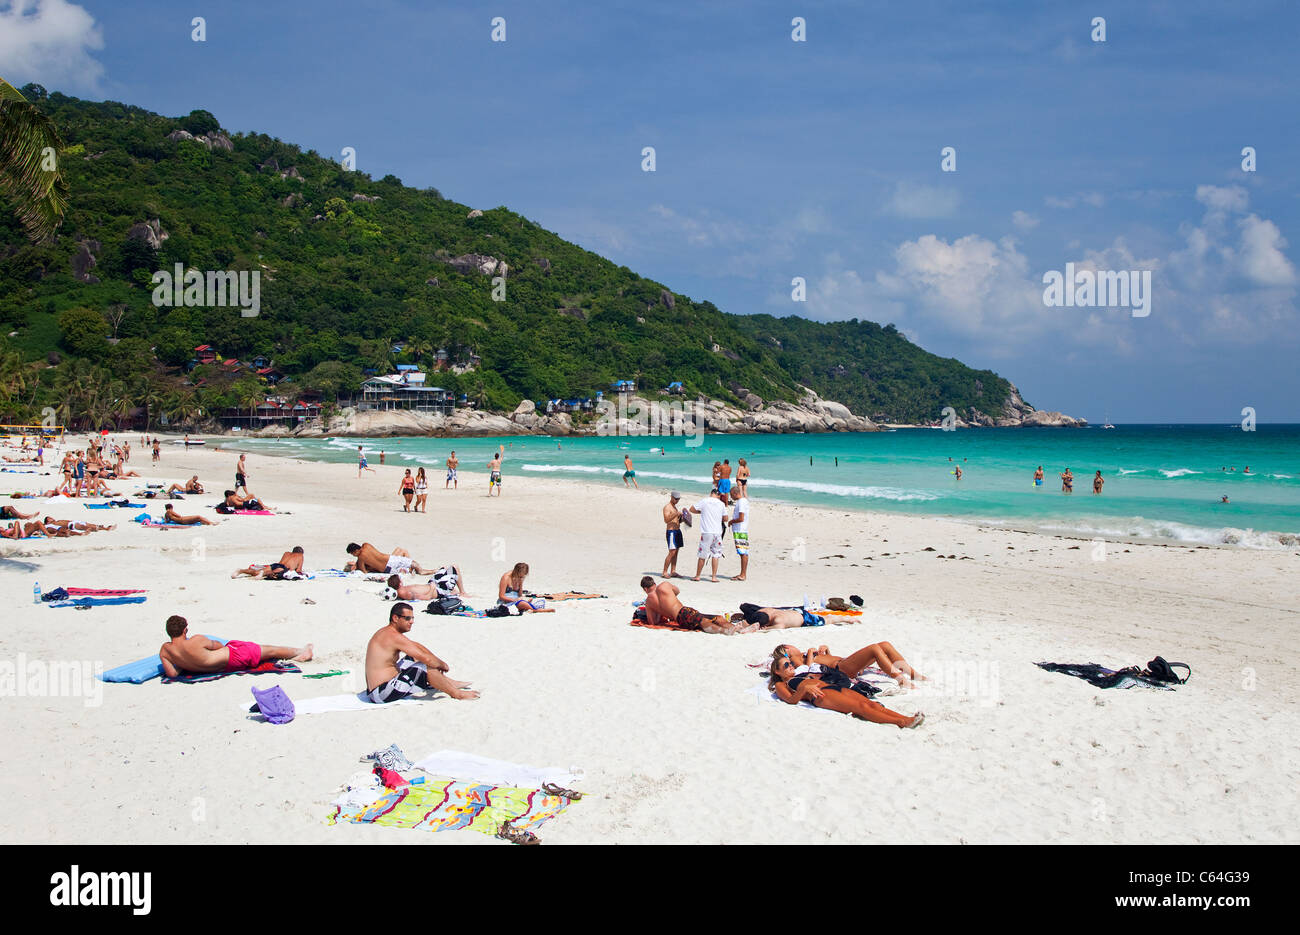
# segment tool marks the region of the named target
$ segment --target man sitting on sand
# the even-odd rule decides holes
[[[225,507],[231,510],[265,511],[270,509],[265,504],[255,497],[238,497],[233,490],[227,490],[223,493],[225,497]]]
[[[411,604],[400,602],[392,606],[388,623],[373,634],[367,645],[365,664],[368,698],[373,703],[381,704],[409,697],[418,689],[443,691],[452,698],[465,700],[478,698],[480,693],[469,689],[470,683],[457,681],[448,677],[449,666],[427,648],[405,635],[413,628],[414,612]]]
[[[245,568],[241,568],[232,573],[232,579],[245,575],[266,580],[285,580],[287,576],[292,580],[299,577],[304,577],[303,564],[305,554],[302,546],[295,546],[292,550],[284,553],[279,561],[273,562],[269,565],[253,564]]]
[[[176,513],[172,504],[167,502],[164,509],[163,521],[169,523],[181,525],[215,525],[215,522],[199,515],[185,516]]]
[[[347,563],[344,567],[345,571],[357,570],[361,572],[399,574],[409,572],[422,575],[432,573],[422,567],[411,557],[409,552],[401,548],[394,548],[391,554],[381,552],[369,542],[362,544],[350,543],[345,550],[355,557],[356,561]]]
[[[692,608],[683,606],[679,598],[680,589],[669,581],[657,583],[648,575],[641,578],[640,585],[646,593],[645,609],[648,622],[653,625],[674,625],[680,629],[699,630],[706,633],[728,635],[753,632],[759,629],[758,624],[747,624],[743,626],[732,622],[724,615],[706,615]]]
[[[250,642],[232,640],[223,645],[202,635],[189,637],[187,619],[175,614],[166,621],[166,631],[171,640],[160,647],[159,654],[164,672],[169,677],[174,678],[184,673],[193,674],[236,671],[255,668],[265,661],[287,660],[297,662],[312,660],[313,646],[309,643],[302,649],[278,646],[264,646]]]
[[[198,476],[195,475],[183,486],[174,482],[165,492],[169,494],[175,492],[185,494],[200,494],[204,493],[204,489],[198,480]]]

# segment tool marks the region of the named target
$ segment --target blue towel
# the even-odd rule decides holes
[[[146,601],[146,595],[128,595],[124,596],[102,597],[86,596],[57,601],[50,601],[47,606],[54,607],[97,606],[142,603]]]

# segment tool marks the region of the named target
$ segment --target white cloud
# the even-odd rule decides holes
[[[1044,203],[1049,207],[1061,209],[1071,209],[1081,204],[1093,207],[1101,207],[1105,204],[1106,196],[1099,192],[1081,192],[1062,197],[1049,195],[1044,197]]]
[[[1244,212],[1248,204],[1248,194],[1244,188],[1238,185],[1222,187],[1210,185],[1201,185],[1196,188],[1196,199],[1215,213]]]
[[[651,213],[664,221],[679,234],[685,237],[687,244],[697,247],[712,247],[744,241],[748,239],[748,232],[742,224],[728,219],[714,219],[705,211],[698,218],[681,214],[662,204],[655,204],[650,207]]]
[[[949,217],[955,213],[960,203],[960,195],[956,190],[898,182],[892,195],[884,207],[885,213],[907,218],[923,218],[927,219]]]
[[[0,0],[0,73],[12,84],[18,87],[28,82],[36,82],[54,89],[71,88],[95,90],[104,72],[103,66],[91,56],[91,50],[103,49],[102,34],[92,15],[83,8],[66,0]]]
[[[1027,231],[1037,227],[1040,222],[1039,219],[1021,210],[1016,210],[1012,216],[1012,222],[1015,227],[1023,231]]]

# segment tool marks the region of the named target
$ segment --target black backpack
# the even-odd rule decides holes
[[[1187,664],[1176,662],[1167,662],[1163,657],[1157,656],[1147,664],[1147,670],[1145,674],[1158,681],[1180,684],[1184,683],[1190,678],[1191,670]],[[1181,667],[1187,671],[1187,675],[1180,679],[1174,671],[1174,667]]]

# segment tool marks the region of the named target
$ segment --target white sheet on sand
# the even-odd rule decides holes
[[[531,789],[541,788],[543,783],[554,783],[564,786],[580,780],[584,774],[575,768],[544,767],[540,768],[492,759],[454,750],[443,750],[432,754],[415,763],[415,767],[436,776],[462,780]]]
[[[322,696],[300,700],[293,699],[295,716],[342,711],[375,710],[416,703],[438,697],[438,693],[429,693],[413,698],[404,699],[383,704],[378,704],[365,700],[365,693]],[[240,702],[240,710],[248,714],[251,704]]]

